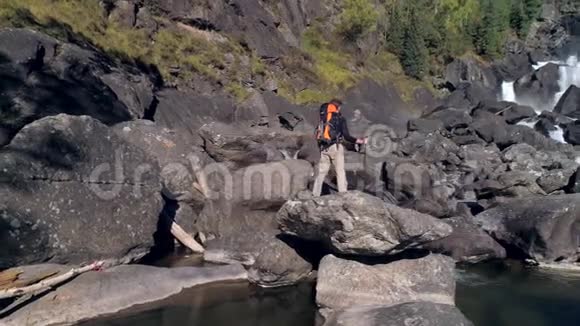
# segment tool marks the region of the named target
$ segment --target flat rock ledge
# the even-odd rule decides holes
[[[177,294],[184,290],[203,285],[225,282],[242,282],[248,279],[247,273],[241,265],[232,265],[213,267],[184,267],[172,269],[138,265],[127,265],[113,268],[109,270],[100,272],[92,272],[81,275],[72,281],[6,317],[0,320],[0,326],[44,325],[67,325],[116,313],[139,305],[157,302]]]

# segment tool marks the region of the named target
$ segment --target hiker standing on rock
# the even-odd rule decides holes
[[[313,196],[320,196],[322,192],[322,186],[332,164],[336,170],[338,191],[347,192],[347,182],[346,178],[343,141],[359,144],[365,144],[367,140],[363,138],[358,139],[351,136],[349,132],[345,118],[341,114],[342,101],[334,99],[327,103],[323,104],[320,109],[320,117],[319,124],[316,130],[316,136],[321,153],[321,157],[316,170],[316,177],[313,189]]]

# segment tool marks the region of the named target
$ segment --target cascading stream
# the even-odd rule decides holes
[[[546,108],[535,108],[538,114],[543,110],[552,111],[569,87],[573,85],[580,87],[580,65],[577,55],[572,55],[565,61],[551,61],[539,62],[535,65],[533,67],[536,71],[550,63],[557,64],[559,67],[559,78],[558,83],[560,91],[554,94],[553,106]],[[528,104],[518,100],[514,87],[515,83],[514,81],[504,81],[502,84],[500,99],[503,101],[513,102],[522,105],[526,105]],[[550,137],[555,140],[564,143],[566,143],[563,136],[564,132],[560,126],[556,126],[556,130],[550,131]],[[537,119],[519,122],[520,125],[524,125],[533,128],[537,122]]]

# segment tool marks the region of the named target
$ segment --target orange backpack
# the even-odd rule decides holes
[[[316,138],[320,144],[331,145],[337,143],[340,139],[339,122],[340,114],[336,105],[329,103],[325,103],[320,108],[320,117],[319,124],[316,130]]]

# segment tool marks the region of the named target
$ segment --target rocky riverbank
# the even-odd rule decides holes
[[[318,107],[293,104],[279,94],[277,87],[255,87],[247,100],[240,103],[211,89],[164,85],[148,69],[114,59],[87,42],[67,42],[28,28],[0,28],[0,243],[0,270],[4,270],[0,291],[12,286],[28,285],[25,270],[40,264],[59,264],[59,269],[27,278],[41,282],[70,268],[104,260],[108,265],[131,264],[79,276],[60,288],[33,293],[22,302],[11,299],[1,301],[0,325],[72,323],[160,299],[201,284],[241,279],[265,287],[285,286],[317,278],[316,302],[328,325],[383,325],[387,315],[393,325],[403,325],[409,316],[447,326],[472,324],[455,308],[454,264],[513,258],[541,264],[577,264],[580,259],[578,238],[580,177],[580,150],[576,135],[580,108],[577,85],[571,85],[554,104],[561,72],[555,64],[535,67],[538,59],[551,59],[576,36],[576,21],[559,11],[538,23],[529,42],[512,42],[504,59],[486,64],[472,58],[457,58],[447,66],[444,83],[447,96],[439,98],[422,88],[406,99],[389,83],[366,78],[344,92],[346,114],[352,134],[371,137],[365,149],[347,153],[349,192],[337,195],[331,177],[322,197],[314,198],[308,194],[319,152],[312,136]],[[173,252],[177,244],[171,232],[175,222],[204,247],[203,260],[226,267],[162,269],[140,265]],[[292,33],[274,36],[276,47],[270,48],[257,37],[280,25],[271,20],[244,22],[250,31],[245,44],[266,58],[281,56]],[[502,81],[514,81],[514,92],[535,106],[499,100]],[[204,14],[190,8],[171,8],[184,21],[205,22],[191,17]],[[229,7],[220,13],[241,19],[242,13]],[[227,19],[221,30],[230,31],[241,22]],[[555,127],[563,129],[565,142],[551,137]],[[318,11],[291,7],[310,18]],[[546,39],[548,24],[560,33]],[[121,5],[111,12],[122,15]],[[286,23],[299,31],[305,27]],[[530,129],[529,120],[539,121]]]

